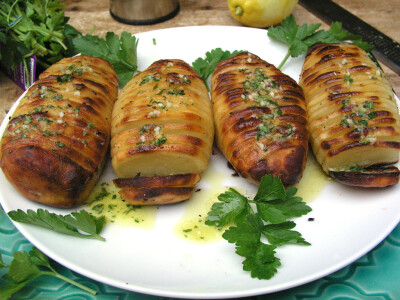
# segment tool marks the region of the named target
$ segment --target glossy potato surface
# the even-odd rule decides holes
[[[78,56],[63,59],[49,68],[41,74],[39,80],[32,85],[20,102],[11,118],[2,138],[1,143],[0,165],[7,178],[21,194],[32,200],[57,207],[70,207],[80,203],[86,199],[98,179],[104,163],[110,140],[111,116],[112,108],[118,94],[118,83],[116,74],[107,61],[97,58],[85,56]]]
[[[305,94],[309,118],[312,148],[318,160],[325,172],[351,185],[357,185],[357,176],[360,181],[358,185],[365,186],[384,186],[393,184],[398,181],[398,169],[395,175],[386,169],[381,172],[382,182],[368,183],[362,183],[362,178],[368,175],[371,179],[370,171],[362,177],[359,173],[351,179],[342,179],[349,177],[351,173],[344,176],[339,172],[352,172],[373,166],[392,164],[398,161],[400,146],[400,119],[396,102],[391,86],[380,69],[363,50],[356,46],[344,44],[317,44],[310,48],[303,66],[300,82]],[[379,177],[379,171],[373,169],[374,177]]]
[[[271,174],[279,177],[285,185],[291,185],[296,183],[300,180],[305,164],[308,148],[308,130],[306,108],[302,90],[293,79],[283,73],[270,64],[253,54],[244,52],[222,62],[217,66],[211,80],[211,90],[215,124],[216,128],[216,140],[219,148],[239,174],[250,181],[257,184],[265,174]]]
[[[121,91],[113,110],[112,123],[112,136],[111,147],[112,165],[117,176],[121,178],[131,178],[137,175],[146,176],[192,173],[201,174],[208,165],[213,143],[214,129],[211,105],[205,85],[195,71],[185,61],[172,59],[170,60],[161,60],[154,63],[147,69],[133,78]]]

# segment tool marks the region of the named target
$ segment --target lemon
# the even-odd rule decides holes
[[[263,28],[275,25],[279,23],[291,13],[297,4],[299,0],[228,0],[228,6],[231,13],[234,18],[243,24],[252,27]]]

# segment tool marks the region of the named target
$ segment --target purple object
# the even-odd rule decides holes
[[[24,64],[23,63],[15,67],[11,67],[7,72],[8,76],[23,90],[26,90],[35,82],[36,78],[36,56],[33,56],[28,59],[27,60],[27,72],[25,72]]]

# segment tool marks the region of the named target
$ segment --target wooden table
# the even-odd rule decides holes
[[[70,17],[69,23],[83,33],[86,34],[90,32],[95,25],[95,33],[103,37],[107,31],[113,31],[119,35],[123,30],[134,34],[137,33],[158,29],[182,26],[203,25],[215,25],[244,26],[232,18],[228,9],[226,0],[180,0],[181,9],[178,15],[174,18],[165,22],[153,25],[141,26],[126,25],[117,22],[109,15],[109,0],[63,0],[66,5],[65,10],[66,15]],[[383,32],[390,37],[399,42],[400,42],[400,0],[354,0],[350,1],[346,0],[334,0],[339,4]],[[0,122],[5,118],[5,111],[9,109],[22,92],[17,86],[2,73],[0,71]],[[298,24],[309,23],[323,23],[322,28],[326,29],[328,26],[315,16],[310,13],[298,4],[293,13]],[[385,72],[395,91],[400,94],[400,77],[385,66],[383,66]]]

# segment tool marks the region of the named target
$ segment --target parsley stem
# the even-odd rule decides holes
[[[42,272],[43,275],[47,275],[55,277],[67,282],[89,293],[93,295],[96,295],[97,293],[96,291],[77,282],[62,275],[57,272],[53,269],[52,271],[42,271]]]
[[[282,61],[277,68],[278,69],[280,70],[286,62],[290,56],[290,47],[286,55]]]
[[[69,49],[67,47],[63,42],[61,38],[55,37],[55,41],[58,42],[65,50]]]
[[[33,83],[31,81],[30,83],[30,78],[29,69],[27,63],[27,58],[23,58],[22,60],[24,68],[25,80],[25,86],[28,87]]]
[[[15,5],[17,4],[18,0],[14,1],[14,2],[11,6],[10,10],[7,16],[7,22],[8,24],[10,23],[9,19],[10,21],[10,17],[12,12]]]

